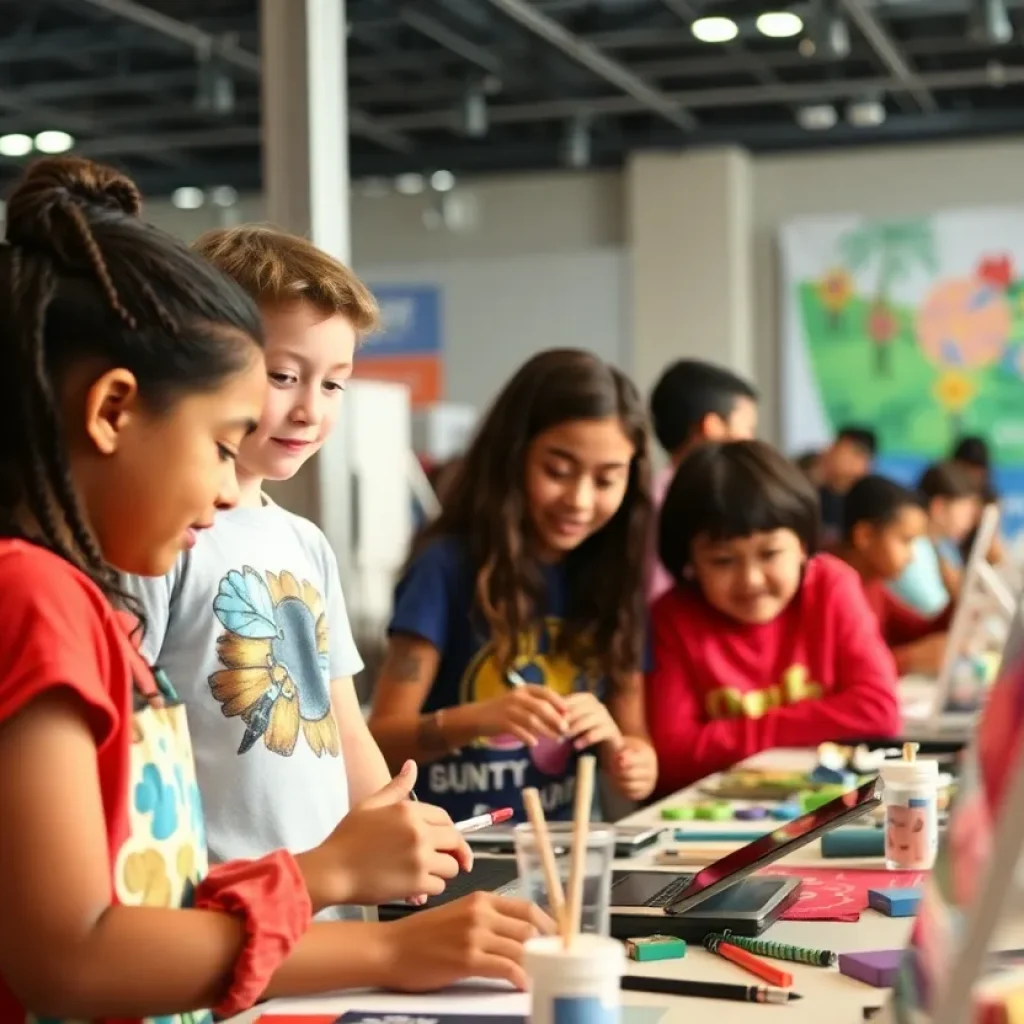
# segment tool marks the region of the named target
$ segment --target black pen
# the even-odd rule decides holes
[[[665,995],[686,997],[716,999],[767,1004],[782,1004],[801,999],[801,995],[784,990],[765,986],[748,986],[700,981],[680,980],[629,975],[621,978],[621,988],[626,991],[642,992]]]

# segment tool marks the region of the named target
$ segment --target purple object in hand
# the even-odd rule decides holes
[[[750,821],[761,820],[768,816],[768,812],[766,808],[759,806],[736,808],[733,815],[736,820],[746,820]]]
[[[905,951],[901,950],[868,951],[863,952],[840,954],[838,965],[840,973],[878,988],[886,988],[894,985],[899,967]]]

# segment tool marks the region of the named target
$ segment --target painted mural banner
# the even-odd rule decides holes
[[[1004,500],[1004,532],[1011,535],[1024,531],[1024,206],[943,212],[914,218],[868,220],[854,216],[817,217],[790,222],[781,229],[782,345],[782,425],[784,446],[792,453],[826,445],[838,427],[851,423],[875,428],[880,444],[879,471],[908,483],[914,481],[929,462],[948,454],[957,437],[978,433],[990,442],[996,465],[995,482]]]

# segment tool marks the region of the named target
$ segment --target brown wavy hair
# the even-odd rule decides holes
[[[549,429],[570,421],[618,418],[634,449],[624,499],[612,519],[567,556],[567,606],[555,649],[607,674],[614,685],[625,686],[641,666],[645,610],[643,590],[645,554],[652,513],[648,433],[644,408],[636,387],[624,373],[587,351],[557,348],[540,353],[526,362],[505,386],[485,416],[464,458],[446,485],[443,511],[415,538],[412,559],[439,538],[458,537],[465,541],[476,577],[475,597],[493,638],[499,665],[504,672],[513,667],[522,634],[534,624],[544,604],[543,578],[535,558],[525,490],[526,455],[532,440]]]

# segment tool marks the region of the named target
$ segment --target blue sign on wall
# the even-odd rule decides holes
[[[1024,532],[1024,470],[1016,466],[994,467],[993,484],[999,497],[1002,516],[999,528],[1002,537],[1013,538]],[[880,454],[875,461],[874,471],[897,481],[909,487],[915,487],[923,472],[931,463],[927,460],[904,456],[896,456]]]
[[[402,356],[426,354],[439,354],[442,348],[440,287],[434,285],[383,285],[371,287],[380,305],[383,326],[381,331],[367,339],[365,353],[368,357]]]

